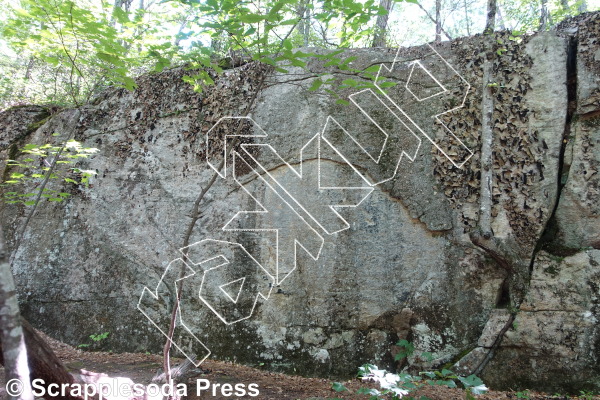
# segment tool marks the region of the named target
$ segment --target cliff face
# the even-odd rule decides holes
[[[370,49],[348,51],[354,69],[383,65],[378,74],[398,84],[382,92],[349,86],[340,93],[349,104],[338,104],[324,89],[309,91],[317,74],[327,73],[341,83],[349,74],[313,59],[306,70],[282,74],[248,64],[228,71],[200,95],[181,80],[186,71],[176,69],[139,78],[137,91],[109,90],[86,106],[51,115],[39,107],[20,107],[0,114],[0,146],[3,160],[14,156],[19,145],[72,137],[101,151],[82,164],[99,172],[89,188],[68,188],[77,193],[64,204],[43,203],[26,231],[22,244],[12,256],[24,316],[48,333],[72,344],[84,343],[90,334],[111,331],[105,346],[117,351],[158,351],[164,339],[158,329],[167,330],[175,292],[174,283],[184,270],[184,289],[176,342],[186,354],[236,360],[311,375],[349,375],[364,361],[392,368],[397,339],[409,339],[419,351],[432,352],[432,362],[413,355],[408,362],[415,367],[457,363],[455,370],[479,373],[488,384],[496,388],[525,386],[551,391],[599,387],[600,209],[600,46],[597,42],[600,14],[587,14],[562,25],[559,30],[513,40],[508,34],[466,38],[436,46],[396,50]],[[187,242],[192,245],[181,253],[196,197],[206,186],[226,154],[225,168],[200,205],[200,218]],[[6,204],[1,212],[5,232],[15,234],[29,210]],[[263,82],[255,104],[251,99]],[[249,118],[229,118],[243,115],[250,108]]]

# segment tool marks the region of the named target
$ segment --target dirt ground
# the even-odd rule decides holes
[[[195,378],[207,380],[213,385],[229,383],[233,388],[237,384],[244,384],[248,391],[248,384],[255,383],[260,394],[254,396],[236,397],[234,392],[227,397],[222,395],[217,386],[214,397],[211,390],[203,390],[198,397],[196,388],[206,386],[207,381],[191,382],[188,387],[188,399],[194,400],[199,399],[229,400],[238,398],[268,400],[290,399],[315,400],[344,399],[368,399],[370,396],[354,394],[358,389],[367,385],[358,379],[342,382],[350,391],[339,393],[332,390],[332,381],[327,379],[307,378],[274,373],[236,364],[211,360],[206,360],[201,366],[206,373]],[[152,378],[161,367],[161,357],[157,355],[141,354],[119,354],[82,351],[45,336],[58,356],[72,373],[81,369],[105,373],[112,377],[128,377],[136,383],[149,384]],[[552,395],[530,391],[527,398],[523,393],[492,391],[475,397],[481,400],[501,400],[505,399],[558,400],[576,399],[583,400],[600,400],[600,396],[585,396],[575,397]],[[464,390],[441,387],[425,387],[411,395],[416,399],[424,400],[423,395],[432,400],[464,400],[466,396]],[[7,398],[4,388],[4,372],[0,368],[0,399]]]

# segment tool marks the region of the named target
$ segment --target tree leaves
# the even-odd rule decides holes
[[[394,358],[397,361],[410,356],[414,353],[415,349],[414,345],[403,338],[402,340],[398,341],[396,345],[402,348],[396,355]]]
[[[332,385],[332,389],[337,392],[350,391],[341,383],[337,382],[333,382]]]
[[[245,14],[247,15],[243,15],[239,16],[239,21],[247,23],[257,23],[263,21],[267,19],[266,16],[258,14]]]
[[[78,186],[87,186],[90,178],[95,175],[96,171],[83,169],[76,167],[65,168],[61,169],[57,167],[54,171],[50,173],[50,166],[53,162],[57,165],[72,165],[77,161],[96,153],[99,149],[84,147],[79,141],[70,140],[58,145],[47,144],[39,145],[30,143],[23,146],[20,150],[20,154],[28,154],[34,156],[24,158],[19,161],[15,160],[9,160],[6,166],[10,169],[18,168],[20,170],[9,173],[10,178],[0,186],[11,187],[18,185],[22,187],[23,191],[8,191],[3,194],[2,200],[9,204],[21,203],[27,206],[33,205],[37,202],[31,199],[40,194],[41,198],[45,198],[49,201],[60,202],[69,197],[70,193],[56,190],[45,187],[41,193],[37,190],[31,192],[27,190],[35,189],[40,182],[46,179],[53,180],[60,180],[66,183]],[[54,160],[55,156],[60,158]]]

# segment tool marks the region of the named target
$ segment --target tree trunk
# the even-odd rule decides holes
[[[21,325],[19,308],[14,280],[8,259],[8,251],[5,244],[2,228],[0,225],[0,351],[0,360],[5,368],[6,378],[7,382],[15,379],[21,381],[21,388],[22,392],[18,394],[18,382],[15,387],[11,386],[7,386],[7,390],[16,391],[13,394],[9,393],[9,399],[33,400],[33,396],[29,378],[30,372],[25,338],[23,333],[23,329]]]
[[[185,28],[187,24],[188,20],[188,16],[183,16],[183,20],[181,21],[177,32],[174,36],[173,42],[174,46],[178,47],[179,46],[182,39],[181,34]]]
[[[441,16],[441,0],[436,0],[435,6],[435,10],[436,16],[435,14],[436,31],[435,42],[440,44],[441,40],[442,29]]]
[[[487,9],[486,25],[484,30],[484,34],[491,34],[493,33],[495,29],[495,25],[497,9],[497,1],[495,0],[488,0]]]
[[[388,11],[382,15],[378,15],[376,22],[376,28],[373,42],[372,47],[386,47],[386,37],[389,15],[393,4],[391,0],[380,0],[380,7]]]
[[[540,31],[544,31],[547,29],[548,25],[548,13],[547,0],[541,0],[540,20],[539,29]]]
[[[31,380],[38,379],[43,379],[45,388],[53,382],[59,385],[66,384],[71,384],[75,383],[75,378],[66,369],[62,363],[47,344],[27,321],[21,318],[21,323],[23,330],[25,342],[27,350],[27,360],[29,367]],[[65,399],[72,400],[81,400],[81,397],[66,396]],[[6,367],[4,360],[0,356],[0,363]]]
[[[303,39],[303,46],[307,48],[309,44],[310,26],[310,10],[308,6],[308,0],[303,0],[298,3],[296,7],[296,13],[299,19],[299,21],[296,28],[302,37]]]
[[[129,12],[131,4],[133,0],[115,0],[115,2],[113,8],[113,12],[118,8],[120,8],[127,12]],[[115,27],[116,25],[116,21],[114,17],[111,17],[111,19],[109,23],[110,26]]]
[[[33,396],[31,390],[30,379],[43,379],[45,388],[49,383],[66,384],[74,384],[74,378],[65,368],[50,348],[36,332],[30,324],[20,317],[15,286],[13,277],[9,262],[2,229],[0,225],[0,363],[5,367],[7,381],[18,379],[23,383],[23,393],[19,396],[11,397],[11,399],[32,400]],[[67,397],[65,399],[74,400],[82,400],[78,397]]]
[[[436,30],[439,29],[440,33],[444,34],[448,40],[452,40],[452,38],[443,28],[441,24],[441,19],[439,18],[434,18],[422,5],[418,0],[416,0],[416,4],[425,14],[435,25],[436,23]],[[440,10],[441,8],[441,0],[439,0],[440,4]],[[438,23],[439,20],[439,25]]]
[[[500,4],[497,4],[497,9],[496,20],[497,24],[496,24],[500,30],[505,30],[506,28],[504,21]]]
[[[465,20],[466,24],[467,36],[471,36],[470,27],[470,21],[468,9],[467,2],[468,1],[464,0],[463,3],[465,14]]]
[[[33,68],[35,64],[35,59],[34,57],[30,57],[26,70],[25,77],[27,80],[31,79],[31,75]]]

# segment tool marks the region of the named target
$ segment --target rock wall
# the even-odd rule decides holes
[[[268,368],[311,375],[348,376],[367,360],[387,368],[452,366],[464,373],[477,372],[494,388],[526,387],[555,391],[600,388],[598,310],[600,280],[599,165],[600,77],[599,14],[585,14],[553,31],[515,39],[506,33],[460,39],[439,45],[404,49],[358,49],[345,52],[353,69],[366,69],[397,85],[367,92],[350,82],[338,95],[349,104],[338,104],[324,86],[311,92],[315,73],[342,82],[357,75],[313,58],[305,70],[293,69],[287,75],[249,64],[225,71],[212,86],[197,94],[181,78],[187,72],[179,68],[139,78],[137,91],[108,90],[85,106],[52,113],[42,107],[19,107],[0,114],[0,149],[3,159],[18,157],[18,146],[73,137],[101,151],[81,164],[98,171],[89,188],[67,187],[74,195],[66,203],[43,203],[28,226],[21,246],[15,250],[15,237],[30,210],[18,205],[3,205],[2,222],[13,250],[13,263],[24,316],[48,333],[74,345],[87,342],[89,334],[112,332],[103,345],[115,351],[160,351],[172,307],[176,281],[184,270],[184,293],[176,340],[185,354],[235,360]],[[195,199],[210,181],[225,153],[225,169],[200,204],[199,221],[185,240]],[[419,351],[402,365],[393,362],[398,339],[410,339]],[[431,362],[417,357],[420,350],[433,353]],[[226,119],[249,111],[249,118]],[[12,171],[3,164],[3,180]]]

